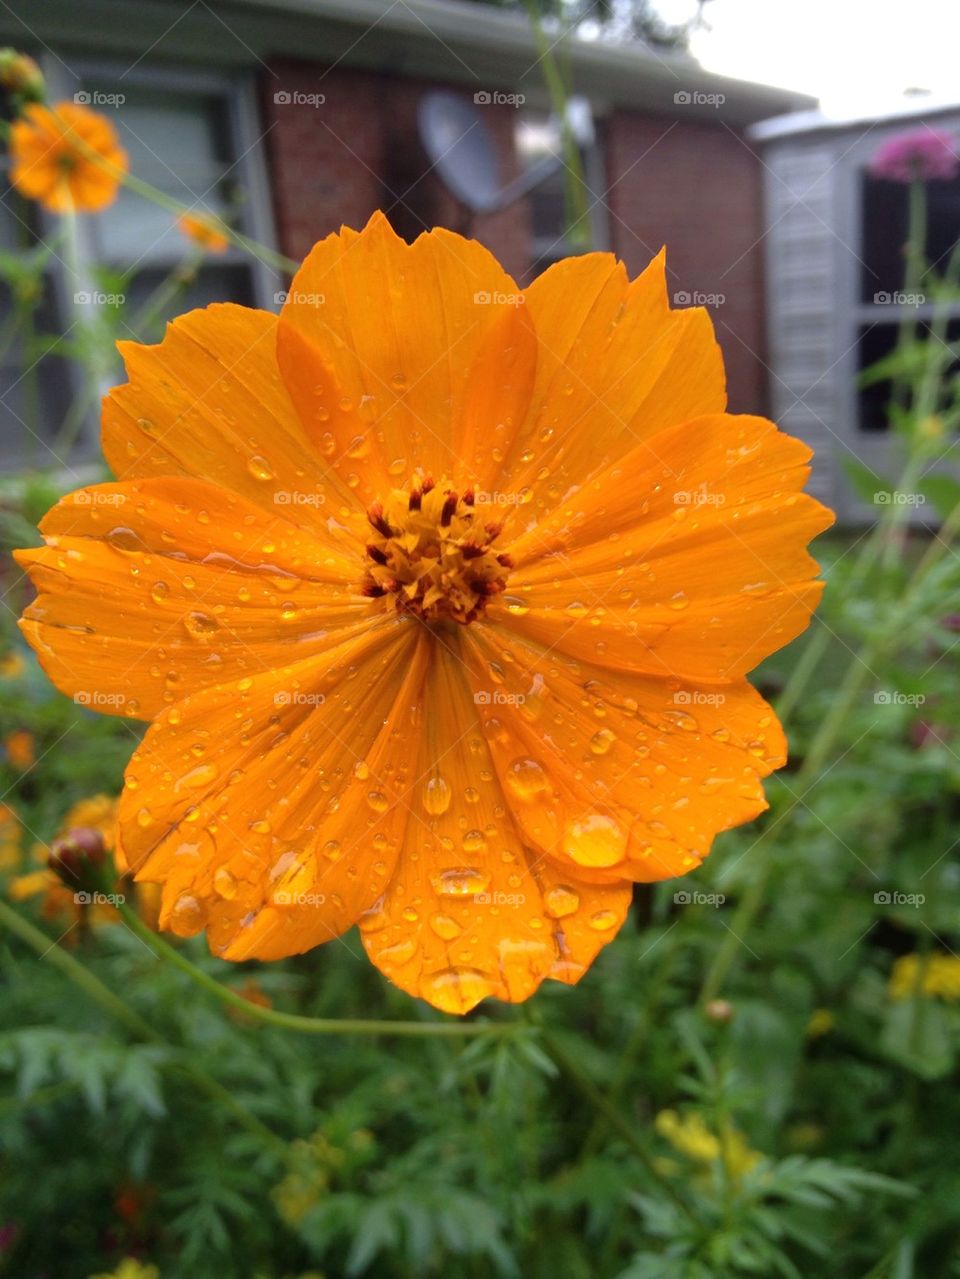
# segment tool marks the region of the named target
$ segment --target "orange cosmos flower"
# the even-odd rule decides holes
[[[223,254],[229,246],[229,239],[220,223],[208,215],[184,213],[178,220],[178,226],[185,236],[198,247],[212,254]]]
[[[519,1002],[547,976],[572,984],[622,925],[634,883],[681,875],[700,864],[717,832],[755,817],[765,806],[761,779],[786,759],[782,729],[745,674],[805,627],[822,589],[805,543],[831,523],[830,513],[802,492],[810,451],[762,418],[726,415],[722,360],[705,310],[669,310],[662,255],[633,283],[613,256],[593,253],[554,265],[523,293],[481,245],[438,229],[407,246],[378,214],[361,233],[346,229],[317,244],[296,276],[281,316],[223,304],[180,317],[157,347],[122,344],[130,381],[106,397],[102,442],[119,481],[64,498],[42,522],[47,547],[18,553],[40,592],[21,625],[53,680],[67,692],[97,690],[91,704],[153,722],[129,766],[120,807],[118,855],[143,880],[163,883],[161,924],[184,936],[206,928],[212,951],[230,960],[277,958],[310,949],[358,924],[367,954],[397,985],[447,1011],[464,1012],[488,995]]]
[[[115,200],[120,181],[129,168],[126,153],[120,145],[113,125],[99,113],[72,102],[61,102],[52,108],[32,102],[11,128],[11,182],[24,196],[38,201],[53,212],[98,211]]]

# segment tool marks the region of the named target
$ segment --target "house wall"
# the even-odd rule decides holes
[[[690,123],[617,111],[606,123],[606,165],[612,248],[635,275],[664,244],[667,248],[668,279],[673,294],[712,295],[723,300],[708,304],[726,361],[730,409],[736,412],[764,412],[767,407],[763,294],[763,223],[761,165],[755,153],[741,137],[722,124]]]
[[[510,273],[522,278],[528,266],[529,227],[526,205],[522,202],[500,212],[476,217],[468,228],[461,208],[432,171],[420,144],[416,121],[418,102],[426,90],[451,86],[377,73],[277,60],[262,81],[264,125],[271,163],[278,236],[282,250],[295,259],[302,258],[316,241],[345,224],[359,228],[378,207],[384,211],[399,234],[410,240],[436,224],[471,234],[491,249]],[[515,109],[507,105],[485,105],[483,117],[498,147],[504,183],[518,172],[513,142]],[[321,95],[325,98],[318,106],[297,99],[297,95]]]
[[[417,103],[427,89],[447,86],[385,73],[278,60],[262,78],[263,109],[280,247],[295,260],[303,256],[315,241],[342,225],[361,226],[376,208],[383,208],[399,233],[410,239],[426,227],[442,224],[477,236],[521,283],[529,279],[531,244],[528,209],[524,200],[500,213],[476,218],[468,227],[461,210],[434,173],[429,173],[416,128]],[[742,139],[724,125],[686,122],[615,110],[601,122],[604,191],[610,210],[609,245],[636,275],[664,243],[668,246],[668,272],[673,293],[720,295],[724,301],[710,307],[727,364],[731,410],[761,412],[767,409],[764,339],[760,162]],[[512,135],[517,115],[511,106],[489,105],[482,115],[498,146],[505,182],[518,171]],[[323,104],[312,105],[305,95],[324,94]]]

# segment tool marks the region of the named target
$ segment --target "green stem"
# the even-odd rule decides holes
[[[196,966],[184,955],[144,925],[136,913],[123,903],[115,906],[128,927],[158,956],[183,971],[199,986],[222,1002],[241,1011],[249,1017],[280,1028],[310,1034],[353,1034],[409,1037],[452,1036],[470,1036],[513,1033],[514,1023],[441,1022],[413,1022],[370,1019],[329,1019],[309,1017],[255,1005]]]
[[[0,923],[34,950],[39,956],[52,964],[110,1014],[125,1025],[137,1038],[154,1043],[167,1043],[145,1020],[118,997],[98,978],[73,956],[0,899]],[[235,1099],[223,1085],[197,1067],[182,1061],[173,1060],[170,1064],[186,1072],[209,1097],[228,1108],[242,1124],[278,1151],[286,1151],[286,1143]]]
[[[587,188],[580,151],[570,123],[567,108],[569,96],[564,78],[542,26],[541,15],[535,0],[524,0],[553,110],[560,119],[564,166],[566,170],[565,195],[567,233],[571,242],[585,249],[592,248],[592,234],[589,221],[589,207],[587,201]]]
[[[687,1217],[699,1228],[700,1224],[692,1208],[671,1182],[660,1173],[653,1159],[631,1125],[620,1112],[589,1078],[578,1064],[570,1058],[551,1033],[540,1026],[541,1045],[547,1054],[589,1103],[617,1133],[639,1159],[649,1174],[662,1188]]]
[[[140,1038],[153,1039],[157,1037],[151,1026],[71,954],[0,899],[0,924],[22,940],[38,954],[59,970],[115,1018],[124,1023],[131,1032]]]
[[[121,170],[106,160],[79,135],[73,130],[68,121],[58,117],[64,131],[78,151],[122,185],[177,217],[195,211],[157,188],[127,171]],[[299,269],[300,264],[237,231],[226,223],[218,223],[224,233],[232,243],[278,271],[294,274]]]

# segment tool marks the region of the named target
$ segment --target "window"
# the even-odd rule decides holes
[[[45,67],[56,100],[89,92],[94,108],[110,115],[130,159],[132,172],[181,204],[222,217],[254,239],[270,244],[272,233],[252,85],[232,78],[139,67],[129,73],[118,67],[81,66],[76,78],[66,78],[62,65],[52,59]],[[119,337],[158,340],[165,319],[214,300],[270,307],[282,283],[269,269],[231,246],[225,254],[203,259],[194,279],[169,297],[146,330],[142,324],[158,299],[158,289],[189,252],[172,213],[124,189],[114,204],[97,215],[81,217],[79,226],[80,292],[92,285],[123,296],[122,303],[99,321],[109,323]],[[12,347],[6,358],[0,404],[0,467],[9,470],[31,460],[48,464],[94,456],[97,436],[95,409],[83,413],[68,459],[56,445],[57,432],[65,416],[77,415],[76,397],[83,392],[79,368],[56,353],[61,340],[28,377],[15,381],[22,367],[23,343]],[[59,255],[48,260],[38,325],[47,336],[65,335],[71,325],[98,322],[73,304],[78,282],[72,280]],[[21,255],[42,243],[55,244],[56,220],[9,192],[0,204],[0,246]],[[0,334],[12,304],[8,290],[0,295]],[[120,108],[98,105],[98,95],[122,95]],[[36,419],[46,424],[40,441],[30,438]]]
[[[860,176],[860,236],[861,250],[857,345],[857,370],[860,374],[894,352],[904,319],[914,323],[919,341],[928,333],[933,307],[922,283],[916,295],[907,292],[905,246],[908,236],[908,212],[909,190],[907,184],[874,178],[865,170]],[[926,183],[926,258],[940,277],[960,236],[960,179]],[[890,380],[882,380],[860,388],[857,399],[859,430],[878,436],[889,429]],[[960,305],[958,301],[955,320],[951,320],[947,339],[954,342],[960,333]]]
[[[583,250],[567,237],[567,170],[559,166],[535,186],[527,196],[531,226],[531,278],[536,276],[554,262]],[[525,174],[552,155],[561,156],[563,149],[562,131],[558,118],[550,113],[524,110],[519,116],[515,131],[515,143],[522,170]],[[603,199],[603,177],[598,146],[594,145],[580,149],[586,187],[586,199],[595,248],[608,246]]]

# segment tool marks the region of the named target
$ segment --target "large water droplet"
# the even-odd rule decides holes
[[[168,923],[171,930],[180,937],[190,937],[200,932],[204,926],[206,919],[206,911],[202,902],[192,894],[183,893],[176,899],[171,910]]]
[[[449,783],[441,775],[435,775],[428,780],[424,788],[423,797],[423,806],[429,815],[438,816],[446,812],[450,805],[452,792]]]
[[[627,834],[614,818],[606,814],[594,813],[569,824],[564,833],[562,844],[564,852],[580,865],[591,867],[606,867],[614,865],[622,860],[626,852]]]

